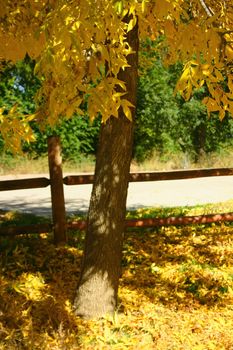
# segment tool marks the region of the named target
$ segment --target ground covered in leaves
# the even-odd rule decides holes
[[[165,227],[151,230],[126,231],[122,266],[123,268],[119,293],[119,311],[113,319],[106,319],[99,321],[84,321],[74,316],[71,308],[79,276],[83,237],[82,232],[71,232],[68,246],[58,248],[53,245],[51,235],[44,234],[37,236],[11,238],[0,238],[0,349],[56,350],[77,349],[125,349],[190,350],[233,349],[233,226],[225,224],[205,226]]]

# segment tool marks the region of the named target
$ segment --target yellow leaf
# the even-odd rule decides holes
[[[205,97],[202,101],[206,106],[207,108],[208,116],[210,116],[210,113],[213,112],[219,111],[220,108],[216,100],[212,98],[209,97]]]
[[[134,16],[133,17],[129,22],[127,28],[127,32],[131,31],[133,29],[137,22],[137,18],[138,17]]]
[[[123,1],[121,0],[120,1],[116,1],[114,5],[115,11],[116,9],[117,14],[121,15],[123,10]]]
[[[135,4],[131,4],[129,11],[129,15],[133,14],[135,12],[135,8],[136,8]]]
[[[146,3],[147,1],[146,0],[142,0],[141,9],[142,9],[142,13],[146,12],[145,11]]]
[[[128,107],[134,108],[134,105],[132,103],[125,99],[122,99],[121,101],[121,105],[124,113],[128,120],[129,119],[131,122],[132,120],[132,113],[130,108]]]
[[[233,61],[233,45],[231,44],[227,44],[225,48],[225,54],[227,58],[229,61]]]

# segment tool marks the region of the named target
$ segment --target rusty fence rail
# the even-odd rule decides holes
[[[7,227],[0,227],[0,235],[10,235],[27,234],[48,232],[53,230],[55,243],[59,243],[66,242],[67,238],[66,233],[68,229],[79,229],[81,230],[86,228],[86,220],[80,220],[67,222],[65,210],[64,185],[73,185],[92,184],[94,180],[94,174],[75,175],[63,177],[62,172],[62,163],[60,153],[61,149],[60,145],[60,141],[58,137],[53,136],[48,139],[48,154],[50,179],[44,177],[10,180],[0,181],[0,191],[6,191],[22,189],[50,187],[51,191],[52,216],[53,220],[52,224],[39,224],[23,226]],[[215,168],[213,169],[200,169],[159,172],[147,172],[131,173],[129,176],[129,182],[159,181],[170,180],[188,179],[201,177],[222,176],[233,176],[233,168]],[[158,218],[134,219],[127,219],[125,223],[126,227],[149,227],[171,225],[202,224],[225,221],[233,222],[233,212],[227,213],[193,216]]]
[[[154,181],[175,180],[197,178],[202,177],[225,176],[233,176],[233,168],[213,168],[209,169],[203,169],[181,170],[161,172],[148,172],[130,173],[129,178],[129,182],[137,182]],[[92,184],[94,179],[94,175],[90,174],[82,175],[76,175],[66,176],[63,180],[64,184],[69,185]]]

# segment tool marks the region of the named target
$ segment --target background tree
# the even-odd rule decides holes
[[[99,117],[91,123],[89,118],[84,108],[84,116],[74,115],[71,119],[65,120],[61,119],[55,127],[47,126],[41,129],[39,124],[33,121],[30,123],[35,139],[32,143],[22,142],[22,151],[27,153],[32,158],[47,154],[47,137],[54,133],[61,138],[63,149],[63,160],[69,159],[77,161],[87,155],[91,155],[95,154],[100,124]],[[14,105],[17,105],[17,110],[24,115],[34,113],[36,106],[34,98],[41,85],[40,81],[34,73],[35,63],[27,54],[25,59],[16,63],[15,65],[9,62],[5,62],[0,73],[0,107],[4,108],[5,113],[8,113]],[[7,151],[9,148],[8,144],[4,145],[4,141],[2,137],[0,139],[0,152]]]
[[[139,53],[141,57],[139,68],[140,72],[137,96],[137,113],[134,142],[133,157],[139,162],[152,157],[155,153],[162,161],[175,156],[183,157],[185,165],[198,160],[204,154],[218,150],[231,144],[233,123],[232,119],[228,114],[221,122],[216,112],[209,118],[205,107],[201,102],[208,94],[207,88],[203,87],[195,91],[190,101],[185,101],[179,94],[175,96],[173,92],[177,81],[182,72],[182,64],[176,64],[168,68],[164,68],[159,54],[155,50],[156,44],[147,39],[141,46]],[[87,156],[92,156],[96,155],[96,150],[100,126],[100,118],[96,118],[93,122],[89,120],[86,103],[83,107],[84,116],[76,115],[67,120],[62,120],[54,127],[46,126],[42,131],[36,122],[32,122],[31,126],[36,140],[30,143],[23,143],[22,151],[30,158],[37,158],[47,154],[47,137],[54,133],[60,136],[62,143],[63,161],[70,160],[78,162]],[[24,60],[18,62],[14,65],[6,62],[5,67],[0,73],[0,107],[4,107],[7,112],[16,104],[23,114],[33,113],[35,109],[34,97],[40,86],[40,82],[34,73],[35,62],[27,56]],[[5,152],[4,141],[0,138],[0,151]],[[144,68],[144,62],[150,63],[149,68],[147,63]]]
[[[139,162],[152,157],[155,152],[158,158],[160,155],[162,159],[167,159],[179,154],[185,158],[183,162],[188,164],[194,161],[198,161],[203,154],[215,151],[221,148],[223,144],[227,146],[231,144],[232,136],[233,121],[228,112],[225,117],[221,122],[217,113],[212,113],[211,118],[209,118],[206,107],[202,102],[203,98],[209,96],[208,89],[204,86],[195,90],[189,101],[185,101],[180,94],[174,95],[174,89],[176,85],[178,77],[182,74],[182,65],[178,63],[167,68],[163,66],[161,59],[158,54],[150,51],[145,53],[148,56],[157,57],[156,61],[142,71],[139,79],[138,92],[137,114],[136,123],[134,145],[134,156]]]
[[[153,39],[162,34],[165,39],[161,45],[164,55],[163,59],[168,66],[180,60],[185,63],[184,70],[175,89],[188,101],[194,88],[201,88],[205,83],[210,93],[204,100],[209,113],[218,110],[221,120],[227,111],[232,112],[233,108],[232,42],[233,6],[230,2],[215,1],[181,0],[148,1],[144,0],[118,1],[100,0],[58,1],[0,0],[1,13],[0,30],[1,54],[3,58],[15,61],[24,57],[26,52],[38,61],[34,70],[41,77],[42,85],[37,97],[37,111],[33,116],[25,117],[16,112],[16,107],[7,114],[1,113],[1,130],[6,139],[13,133],[18,140],[31,138],[28,122],[33,119],[40,124],[55,125],[61,116],[68,118],[75,113],[82,113],[82,104],[87,98],[89,117],[93,119],[101,114],[103,124],[101,133],[95,173],[95,181],[92,194],[82,272],[79,288],[75,302],[77,313],[87,317],[102,316],[108,313],[113,313],[117,303],[117,289],[119,276],[120,252],[123,230],[128,173],[131,154],[132,124],[126,119],[131,120],[136,91],[136,68],[137,44],[137,23],[141,39],[149,36]],[[227,85],[227,90],[223,88],[223,83]],[[103,295],[96,290],[97,285]],[[228,79],[224,83],[224,75]]]

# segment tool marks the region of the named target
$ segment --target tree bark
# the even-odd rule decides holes
[[[196,163],[200,160],[200,157],[204,155],[205,151],[206,139],[206,125],[205,121],[203,122],[195,128],[194,133],[194,145],[195,155],[195,159],[194,159]]]
[[[119,110],[119,118],[111,117],[101,128],[97,156],[94,181],[88,216],[88,220],[80,282],[79,283],[76,297],[74,303],[75,313],[84,318],[98,318],[114,313],[117,306],[117,299],[119,279],[121,271],[122,246],[123,240],[127,193],[129,177],[130,164],[132,155],[133,135],[135,108],[132,112],[133,121],[131,123],[124,115],[122,109]],[[130,65],[125,71],[120,71],[118,78],[126,83],[128,94],[124,97],[136,106],[137,77],[138,65],[138,28],[136,25],[135,28],[127,34],[127,40],[135,53],[128,56],[128,61]]]

